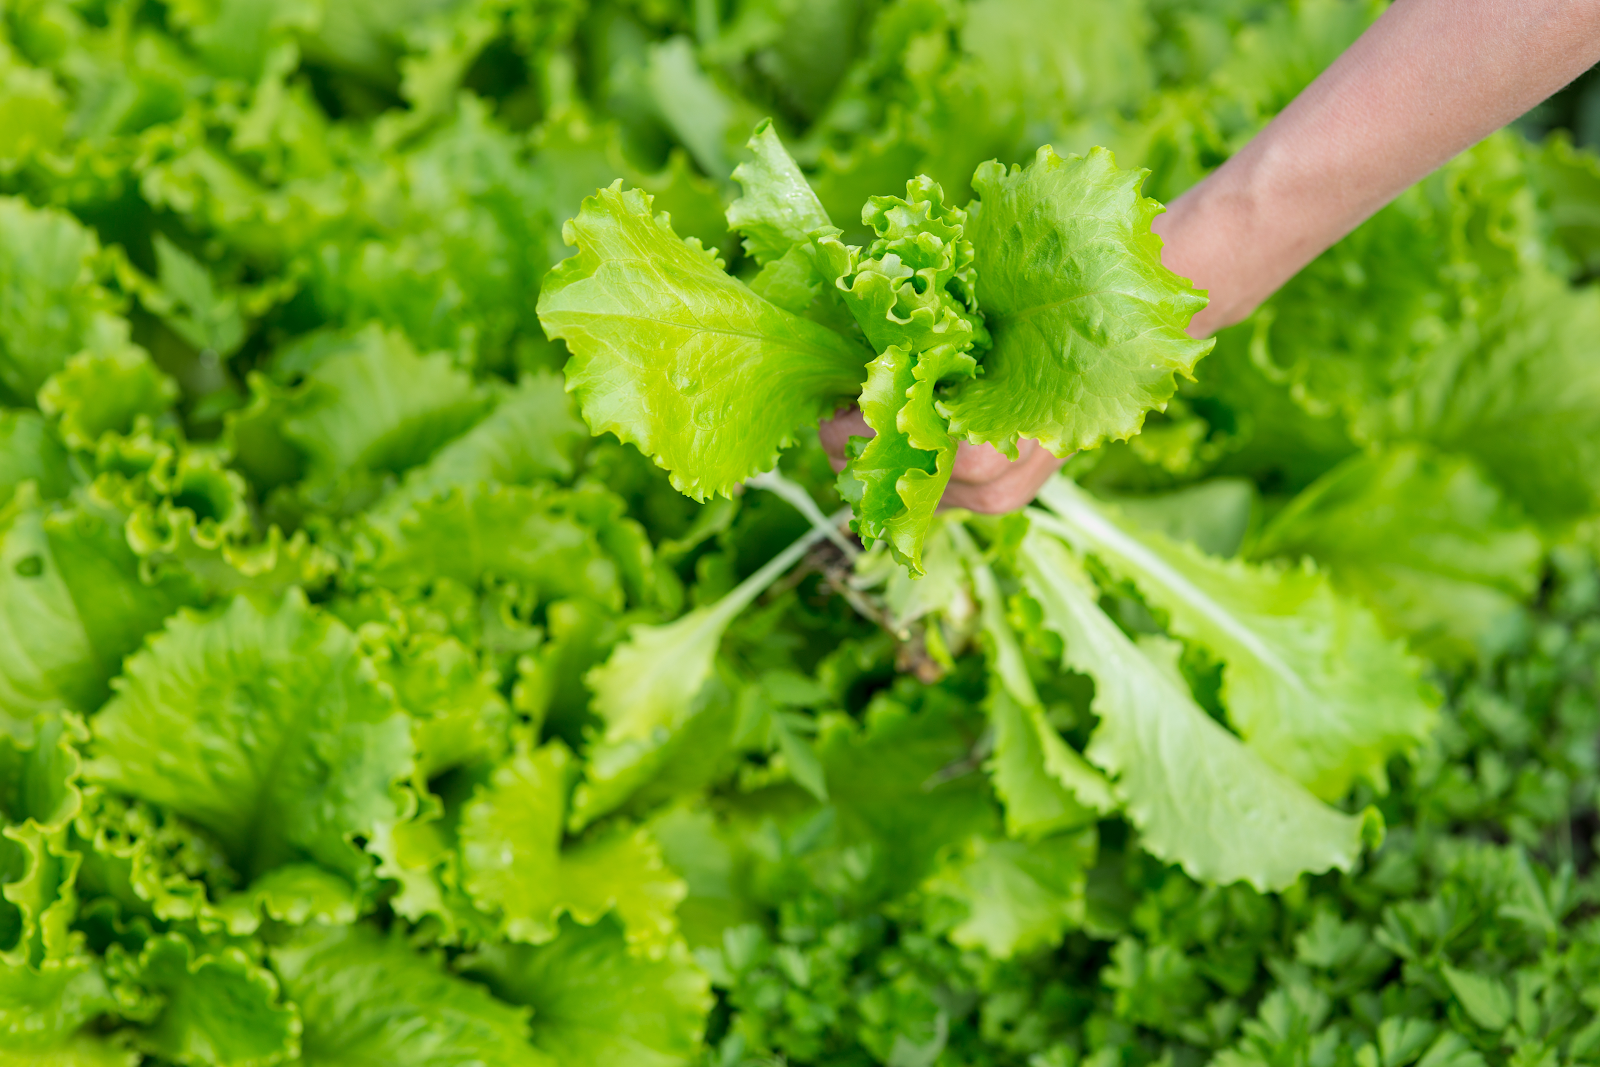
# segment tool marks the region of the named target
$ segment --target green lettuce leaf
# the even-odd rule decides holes
[[[57,418],[61,439],[71,448],[88,449],[106,432],[127,433],[139,416],[156,417],[168,411],[178,397],[178,384],[158,369],[143,349],[129,346],[104,351],[79,353],[68,360],[64,367],[44,383],[37,396],[42,411]]]
[[[626,928],[628,943],[656,957],[665,952],[676,930],[673,912],[685,889],[663,863],[658,849],[645,830],[613,829],[561,848],[567,791],[578,770],[564,745],[554,742],[532,751],[520,749],[498,768],[462,811],[460,827],[463,886],[476,903],[488,913],[501,915],[505,935],[516,942],[545,943],[556,937],[562,914],[590,926],[612,911]]]
[[[436,1067],[474,1062],[512,1067],[551,1067],[558,1062],[528,1044],[528,1011],[493,998],[483,987],[450,974],[436,959],[410,949],[397,930],[388,937],[365,925],[332,928],[308,926],[290,941],[271,950],[270,957],[287,999],[298,1007],[302,1021],[301,1062],[311,1067],[353,1067],[357,1064],[385,1063],[401,1067]]]
[[[816,749],[829,783],[829,802],[807,829],[831,828],[833,849],[820,852],[814,861],[824,870],[839,864],[864,868],[854,879],[864,900],[891,899],[916,887],[938,867],[941,854],[974,836],[999,837],[1002,815],[982,775],[970,773],[982,764],[978,740],[984,724],[973,707],[937,689],[919,693],[909,689],[897,694],[882,693],[869,704],[864,722],[829,714],[820,721]]]
[[[1243,879],[1262,891],[1292,885],[1302,873],[1351,868],[1362,852],[1370,817],[1348,816],[1322,803],[1210,718],[1196,703],[1178,671],[1171,645],[1154,638],[1135,645],[1099,607],[1079,565],[1060,543],[1034,530],[1023,543],[1021,563],[1028,590],[1044,611],[1045,624],[1066,643],[1063,665],[1092,677],[1097,687],[1092,707],[1100,720],[1088,747],[1088,758],[1115,778],[1114,787],[1148,852],[1184,867],[1196,879],[1225,884]]]
[[[782,144],[769,119],[758,123],[747,146],[754,156],[733,169],[732,178],[741,185],[744,194],[732,202],[727,209],[728,226],[743,235],[745,252],[763,266],[784,257],[792,248],[812,240],[817,230],[837,231],[804,175]]]
[[[591,710],[603,721],[589,752],[590,765],[585,781],[579,785],[573,800],[573,825],[576,829],[617,806],[659,767],[666,754],[665,745],[701,709],[697,699],[711,679],[723,634],[736,617],[827,534],[815,527],[714,603],[692,611],[670,623],[653,626],[635,625],[602,665],[591,670],[584,679],[595,694]]]
[[[1007,833],[1014,837],[1036,839],[1064,829],[1082,826],[1118,806],[1106,781],[1077,751],[1071,748],[1049,722],[1024,662],[1022,651],[1007,620],[997,580],[964,530],[952,524],[949,532],[964,549],[978,602],[993,673],[987,705],[994,734],[994,749],[988,764],[997,793],[1005,804]]]
[[[462,961],[465,975],[486,982],[500,999],[533,1009],[532,1041],[554,1063],[591,1065],[595,1067],[687,1067],[698,1057],[706,1016],[712,1004],[707,980],[680,941],[660,960],[644,960],[630,953],[618,927],[609,921],[589,927],[566,925],[554,942],[537,948],[505,945],[486,946]]]
[[[401,472],[428,459],[440,446],[475,423],[487,406],[487,397],[443,352],[419,357],[404,336],[374,325],[346,337],[331,338],[316,350],[316,361],[307,371],[304,385],[282,425],[284,435],[307,454],[312,475],[330,480],[353,471]],[[280,355],[279,364],[286,372],[293,357]]]
[[[675,237],[665,217],[652,217],[649,196],[614,185],[588,198],[567,232],[579,252],[552,270],[539,296],[539,317],[550,337],[565,340],[572,354],[567,370],[568,388],[577,394],[592,433],[611,432],[642,450],[670,473],[675,488],[697,499],[728,493],[742,480],[770,468],[796,432],[857,395],[868,355],[833,331],[784,311],[726,274],[713,254]]]
[[[143,1050],[177,1062],[202,1062],[227,1067],[256,1067],[294,1058],[299,1050],[300,1020],[293,1006],[280,1003],[277,979],[238,948],[225,947],[212,951],[199,950],[178,934],[168,934],[146,942],[139,961],[139,982],[163,995],[163,1007],[153,1023],[137,1032],[135,1042]]]
[[[128,325],[118,312],[117,300],[100,284],[104,269],[100,245],[93,232],[62,211],[34,208],[18,197],[0,197],[0,247],[0,284],[9,294],[0,313],[0,385],[18,402],[31,403],[40,386],[72,356],[84,350],[114,350],[126,344]]]
[[[960,947],[981,949],[999,960],[1059,943],[1065,932],[1080,925],[1084,919],[1086,874],[1096,859],[1097,832],[1093,826],[1074,832],[1030,843],[974,837],[927,882],[923,891],[955,905],[961,916],[947,932],[951,941]]]
[[[1202,646],[1223,663],[1222,699],[1231,721],[1258,755],[1326,800],[1340,797],[1358,777],[1385,786],[1387,758],[1413,748],[1427,738],[1435,717],[1414,661],[1397,642],[1385,638],[1369,611],[1333,591],[1327,575],[1307,568],[1275,568],[1220,560],[1147,531],[1134,532],[1116,523],[1102,506],[1064,478],[1056,478],[1039,495],[1055,514],[1035,520],[1133,582],[1150,605],[1168,614],[1172,633]]]
[[[55,500],[66,496],[76,482],[68,455],[47,421],[34,412],[22,410],[0,410],[0,508],[4,508],[20,485],[26,481],[34,481],[36,494],[43,500]]]
[[[0,962],[0,1035],[9,1061],[50,1067],[113,1064],[125,1067],[133,1061],[130,1053],[110,1047],[100,1048],[92,1037],[73,1038],[87,1023],[99,1016],[112,1013],[119,1006],[99,961],[85,955],[42,961],[38,967]]]
[[[856,322],[879,355],[869,366],[859,407],[875,435],[851,460],[840,476],[841,493],[854,504],[856,530],[865,542],[886,539],[895,557],[920,577],[922,544],[953,467],[956,443],[935,404],[938,391],[977,375],[977,358],[990,342],[977,308],[977,274],[972,243],[966,238],[967,213],[944,204],[942,190],[928,178],[920,177],[907,183],[906,198],[871,197],[861,215],[878,237],[865,251],[830,238],[822,241],[822,255]]]
[[[61,511],[41,509],[31,488],[24,488],[0,514],[0,696],[0,729],[25,732],[35,712],[60,708],[92,711],[107,697],[109,681],[121,668],[123,658],[178,605],[197,602],[198,594],[189,581],[168,578],[148,585],[140,580],[138,562],[120,530],[95,513],[79,509]]]
[[[492,486],[451,490],[444,495],[416,503],[390,530],[381,530],[371,559],[362,561],[371,581],[401,590],[445,577],[474,589],[489,578],[514,581],[543,600],[572,596],[586,597],[616,610],[623,605],[624,591],[617,562],[601,549],[596,530],[581,521],[588,507],[583,494],[539,484],[530,487]]]
[[[284,864],[311,861],[359,885],[370,864],[351,840],[400,815],[394,784],[412,771],[410,724],[347,628],[293,591],[268,610],[241,596],[216,616],[182,612],[129,663],[116,695],[94,721],[95,742],[86,776],[113,789],[161,805],[212,832],[241,876],[254,879]]]
[[[373,520],[396,519],[410,504],[441,495],[453,488],[471,489],[490,482],[511,485],[525,485],[549,478],[566,481],[574,472],[574,456],[587,436],[582,425],[571,412],[559,378],[545,370],[524,375],[515,388],[498,399],[493,410],[469,430],[443,447],[426,463],[409,471],[399,486],[375,507]]]
[[[1414,647],[1440,659],[1458,661],[1516,632],[1524,604],[1537,589],[1543,556],[1542,541],[1515,506],[1466,459],[1438,454],[1421,447],[1405,445],[1374,456],[1355,456],[1319,479],[1279,512],[1251,545],[1254,558],[1309,555],[1330,569],[1336,587],[1372,605],[1390,633],[1406,636]]]
[[[967,228],[982,281],[982,309],[994,345],[983,361],[983,376],[958,385],[937,405],[956,437],[992,445],[1014,457],[1019,437],[1035,438],[1057,456],[1137,434],[1147,410],[1163,407],[1176,388],[1175,375],[1191,376],[1195,362],[1211,348],[1211,341],[1193,341],[1184,331],[1191,317],[1204,306],[1204,298],[1160,264],[1161,242],[1148,229],[1160,205],[1138,194],[1143,172],[1119,170],[1108,150],[1063,159],[1046,145],[1026,169],[984,163],[972,180],[979,199]]]

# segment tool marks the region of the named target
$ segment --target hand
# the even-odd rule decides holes
[[[1018,459],[1010,460],[990,445],[959,444],[951,478],[941,501],[941,508],[959,508],[987,514],[1003,514],[1028,505],[1045,481],[1059,470],[1066,459],[1054,457],[1036,441],[1025,438],[1018,443]],[[852,436],[868,438],[876,436],[856,406],[841,409],[819,424],[819,436],[835,472],[845,467],[847,440]]]

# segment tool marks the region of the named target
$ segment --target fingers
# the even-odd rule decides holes
[[[941,508],[962,508],[979,513],[1002,514],[1026,506],[1046,480],[1059,470],[1065,460],[1056,458],[1034,440],[1025,439],[1018,442],[1018,459],[1010,460],[992,446],[960,443],[953,466],[951,480],[941,500]],[[875,437],[857,406],[838,409],[831,418],[819,422],[819,437],[835,472],[845,467],[849,437]]]
[[[998,476],[984,482],[956,481],[953,477],[942,498],[940,507],[961,508],[985,514],[1002,514],[1022,508],[1031,502],[1044,482],[1056,473],[1065,462],[1065,458],[1057,458],[1033,441],[1023,443],[1035,446],[1025,454],[1019,446],[1019,460],[1005,461],[1006,467]]]
[[[1031,456],[1042,449],[1036,441],[1025,439],[1018,442],[1018,458],[1012,461],[991,445],[963,442],[959,444],[952,470],[952,482],[977,485],[987,483],[1003,476],[1017,463],[1024,462]]]
[[[835,472],[842,471],[846,463],[848,439],[852,436],[871,438],[876,432],[868,426],[859,408],[853,405],[836,411],[833,417],[820,421],[818,428],[819,438]]]

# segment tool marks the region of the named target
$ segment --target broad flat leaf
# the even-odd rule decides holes
[[[268,611],[241,597],[214,617],[183,611],[128,664],[113,699],[94,721],[95,743],[86,776],[111,788],[163,806],[209,830],[225,848],[236,870],[249,879],[286,863],[310,860],[354,880],[367,868],[366,860],[349,839],[399,815],[394,784],[412,769],[410,723],[358,648],[355,636],[333,617],[309,605],[297,589]]]
[[[1027,168],[983,164],[972,181],[979,198],[967,230],[975,248],[984,317],[993,340],[981,377],[958,385],[938,405],[957,437],[993,445],[1014,457],[1019,437],[1035,438],[1057,456],[1137,434],[1149,409],[1163,407],[1176,388],[1175,375],[1188,375],[1213,342],[1190,339],[1184,330],[1205,299],[1160,264],[1161,241],[1148,230],[1160,205],[1137,193],[1144,172],[1118,170],[1109,151],[1096,148],[1087,156],[1060,157],[1046,145]]]
[[[1515,621],[1537,586],[1543,554],[1542,541],[1515,506],[1466,459],[1439,455],[1418,446],[1400,446],[1375,456],[1355,456],[1319,479],[1277,514],[1251,547],[1253,558],[1309,555],[1331,570],[1336,587],[1369,603],[1392,634],[1406,636],[1415,647],[1446,659],[1470,658],[1493,633]]]
[[[919,706],[909,706],[884,694],[869,704],[864,725],[848,717],[829,715],[821,719],[816,747],[829,784],[829,810],[837,824],[837,845],[871,861],[870,873],[862,879],[870,899],[891,899],[915,887],[936,868],[940,853],[976,835],[999,836],[1001,814],[983,775],[971,773],[979,764],[973,753],[984,723],[971,706],[939,690],[928,690]]]
[[[967,913],[949,932],[950,941],[964,948],[978,948],[999,959],[1057,944],[1065,932],[1082,923],[1085,909],[1084,892],[1087,869],[1094,864],[1098,836],[1093,826],[1078,831],[1029,843],[975,838],[924,885],[924,890],[963,905]]]
[[[613,910],[626,929],[629,942],[656,955],[665,951],[675,930],[673,911],[685,887],[663,864],[660,853],[646,831],[614,828],[562,849],[561,842],[567,789],[577,770],[566,747],[555,741],[531,752],[519,751],[502,764],[462,811],[460,828],[463,886],[483,910],[502,915],[506,937],[516,941],[544,944],[556,936],[563,913],[589,926]]]
[[[976,60],[979,78],[999,100],[997,110],[1015,108],[1018,118],[1033,125],[1062,122],[1065,117],[1119,108],[1142,107],[1152,89],[1153,75],[1149,42],[1155,28],[1145,7],[1104,0],[1059,5],[1048,0],[976,0],[964,14],[961,33],[962,48]]]
[[[295,1007],[280,1002],[278,983],[271,972],[253,962],[239,948],[225,947],[212,952],[199,951],[180,935],[167,934],[147,942],[139,960],[140,983],[163,994],[164,1003],[160,1015],[134,1039],[142,1049],[178,1062],[202,1062],[227,1067],[254,1067],[293,1058],[298,1051],[299,1019]]]
[[[1261,757],[1327,800],[1341,796],[1358,777],[1384,787],[1386,759],[1420,744],[1430,732],[1435,716],[1417,676],[1419,667],[1398,642],[1386,638],[1367,609],[1334,592],[1326,575],[1310,569],[1257,566],[1214,558],[1153,533],[1130,531],[1072,483],[1057,477],[1039,495],[1055,514],[1036,520],[1130,580],[1152,606],[1168,614],[1172,633],[1203,646],[1224,664],[1222,698],[1232,724]]]
[[[532,1040],[554,1063],[592,1067],[687,1067],[698,1059],[706,1016],[712,1004],[708,981],[680,941],[660,960],[645,960],[631,954],[618,927],[607,920],[588,928],[567,924],[554,942],[537,948],[503,945],[487,946],[462,961],[465,974],[487,983],[500,999],[532,1008]]]
[[[869,355],[835,332],[772,305],[729,276],[712,254],[675,236],[664,218],[652,217],[649,196],[614,185],[585,200],[581,213],[568,224],[568,241],[580,251],[551,271],[539,296],[539,318],[550,337],[564,339],[572,353],[567,369],[568,388],[576,393],[592,433],[610,432],[635,445],[670,472],[675,488],[697,499],[731,491],[734,485],[771,467],[796,432],[857,395]]]
[[[1497,1033],[1504,1030],[1513,1021],[1514,1003],[1512,994],[1504,982],[1497,978],[1458,969],[1447,964],[1442,967],[1441,972],[1452,993],[1472,1021],[1486,1030]]]
[[[743,235],[745,251],[763,265],[783,257],[795,246],[811,240],[815,231],[833,226],[822,205],[767,119],[757,125],[747,146],[754,156],[733,169],[732,178],[743,188],[743,194],[727,208],[728,226]]]
[[[309,1067],[354,1067],[378,1063],[400,1067],[461,1067],[475,1063],[522,1067],[554,1067],[558,1062],[528,1044],[528,1011],[496,999],[480,985],[449,974],[437,958],[416,952],[399,936],[386,936],[365,925],[345,927],[306,927],[292,940],[271,950],[271,962],[282,981],[285,997],[298,1006],[303,1026],[300,1062]]]
[[[1368,818],[1345,815],[1324,804],[1264,760],[1205,713],[1193,700],[1166,648],[1136,646],[1097,605],[1078,564],[1060,543],[1034,530],[1023,543],[1022,566],[1029,591],[1044,610],[1045,624],[1061,636],[1066,646],[1063,665],[1093,678],[1097,686],[1092,707],[1101,720],[1090,740],[1087,756],[1115,779],[1114,786],[1147,851],[1182,867],[1198,880],[1225,884],[1243,879],[1262,891],[1284,889],[1305,873],[1351,868],[1361,853]]]
[[[1573,288],[1551,273],[1530,268],[1516,274],[1502,296],[1488,298],[1484,321],[1432,357],[1407,391],[1385,400],[1370,432],[1383,438],[1420,439],[1473,458],[1534,517],[1554,523],[1591,513],[1600,502],[1600,367],[1592,358],[1592,340],[1600,328],[1600,294],[1591,287]]]

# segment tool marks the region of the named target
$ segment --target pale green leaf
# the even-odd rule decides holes
[[[1110,775],[1146,850],[1182,867],[1199,880],[1222,883],[1244,880],[1264,891],[1292,885],[1302,873],[1351,868],[1362,851],[1366,819],[1334,811],[1266,762],[1202,711],[1184,685],[1174,663],[1160,661],[1170,651],[1136,646],[1099,607],[1078,565],[1060,543],[1032,530],[1023,545],[1022,566],[1028,589],[1044,610],[1045,623],[1065,641],[1064,665],[1095,679],[1093,709],[1100,720],[1089,744],[1088,757]]]
[[[736,483],[770,468],[796,432],[856,396],[869,355],[833,331],[778,308],[726,274],[714,256],[677,238],[663,218],[652,217],[649,196],[613,185],[586,200],[578,217],[569,223],[568,238],[580,251],[551,271],[539,296],[539,319],[552,338],[564,339],[573,354],[566,374],[592,433],[610,432],[635,445],[670,472],[675,487],[698,499],[731,491]]]
[[[1367,609],[1334,592],[1326,575],[1310,569],[1257,566],[1217,559],[1148,531],[1136,532],[1115,521],[1109,511],[1063,477],[1048,482],[1039,495],[1055,514],[1035,520],[1132,581],[1151,605],[1167,614],[1173,634],[1201,645],[1224,664],[1222,698],[1231,723],[1262,758],[1326,799],[1341,796],[1358,777],[1384,787],[1386,759],[1413,748],[1427,737],[1435,717],[1418,675],[1420,665],[1395,641],[1386,638]]]
[[[732,178],[743,188],[743,195],[728,205],[727,216],[729,226],[743,235],[746,252],[763,265],[784,257],[793,247],[811,239],[816,230],[833,227],[829,217],[804,176],[781,142],[770,120],[766,119],[757,125],[747,145],[754,156],[733,169]]]

